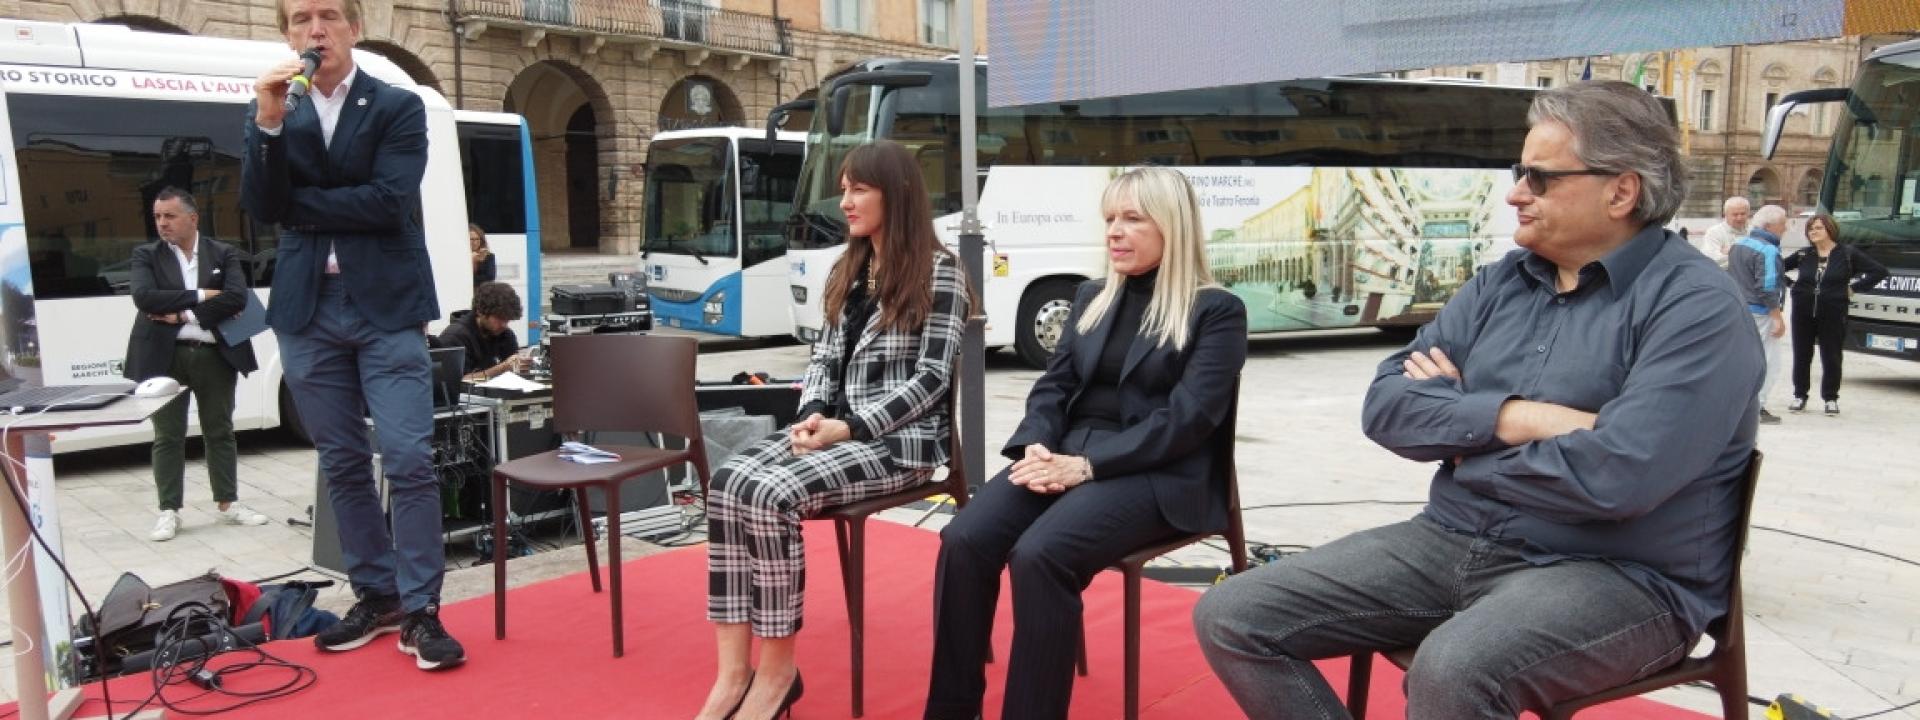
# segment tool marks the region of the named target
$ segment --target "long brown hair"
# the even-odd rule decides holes
[[[935,232],[929,198],[914,155],[897,143],[881,140],[855,147],[846,155],[839,177],[878,189],[884,207],[883,234],[887,246],[874,273],[878,288],[869,288],[870,295],[878,300],[880,326],[897,332],[915,332],[923,327],[932,308],[933,288],[930,279],[936,254],[950,254]],[[824,307],[826,323],[840,324],[847,297],[861,271],[875,254],[871,237],[849,235],[844,253],[831,272],[825,287]]]

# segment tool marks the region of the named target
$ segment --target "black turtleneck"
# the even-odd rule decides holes
[[[1112,328],[1102,349],[1092,377],[1085,380],[1086,387],[1073,408],[1071,422],[1091,421],[1095,425],[1122,426],[1123,414],[1120,401],[1119,385],[1126,357],[1134,340],[1139,336],[1144,313],[1151,301],[1158,271],[1156,267],[1141,275],[1129,277],[1114,307],[1108,311],[1113,314]]]

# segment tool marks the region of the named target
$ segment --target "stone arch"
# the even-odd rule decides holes
[[[1764,68],[1761,74],[1764,79],[1775,82],[1783,82],[1788,78],[1789,74],[1785,66],[1779,63],[1771,63]]]
[[[1756,209],[1764,204],[1777,203],[1783,199],[1779,174],[1769,166],[1762,166],[1749,176],[1745,193],[1751,204]]]
[[[414,53],[399,45],[390,42],[375,40],[364,40],[355,47],[377,54],[390,60],[400,67],[415,83],[432,88],[437,92],[441,91],[441,85],[431,68]]]
[[[653,119],[656,131],[702,127],[727,126],[749,126],[741,103],[735,91],[725,82],[710,75],[690,74],[674,82],[662,97],[661,105]]]
[[[1794,200],[1799,208],[1810,209],[1818,207],[1820,203],[1819,192],[1824,173],[1823,167],[1814,167],[1808,169],[1803,175],[1797,187]]]
[[[1818,87],[1832,87],[1838,85],[1839,81],[1838,73],[1830,67],[1820,67],[1812,76],[1814,84]]]
[[[501,107],[508,112],[517,112],[526,118],[533,143],[534,169],[538,187],[543,249],[597,251],[613,236],[606,231],[602,209],[620,195],[622,174],[616,166],[613,141],[617,127],[617,114],[602,83],[578,66],[563,60],[549,59],[532,63],[518,72],[507,86]]]
[[[188,30],[172,22],[151,16],[134,14],[122,14],[103,17],[92,22],[96,24],[112,24],[123,25],[135,30],[160,33],[187,35],[193,34]]]
[[[1701,75],[1723,75],[1724,71],[1720,63],[1716,60],[1712,59],[1708,59],[1698,64],[1696,68],[1696,74]]]

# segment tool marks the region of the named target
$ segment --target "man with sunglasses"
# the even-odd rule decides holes
[[[1686,195],[1686,174],[1673,125],[1656,99],[1626,82],[1596,82],[1541,92],[1528,115],[1531,126],[1507,201],[1518,212],[1517,251],[1477,273],[1409,345],[1380,364],[1363,407],[1363,431],[1375,442],[1413,461],[1438,464],[1425,510],[1412,520],[1363,532],[1230,578],[1205,595],[1194,614],[1202,650],[1244,711],[1252,718],[1345,718],[1341,703],[1312,660],[1418,646],[1407,680],[1408,718],[1510,718],[1628,682],[1681,660],[1709,622],[1727,611],[1743,471],[1754,444],[1763,360],[1733,281],[1715,263],[1664,228]]]

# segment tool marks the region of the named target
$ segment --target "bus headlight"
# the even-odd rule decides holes
[[[703,318],[706,325],[718,325],[724,320],[726,295],[723,291],[710,297],[703,305]]]

